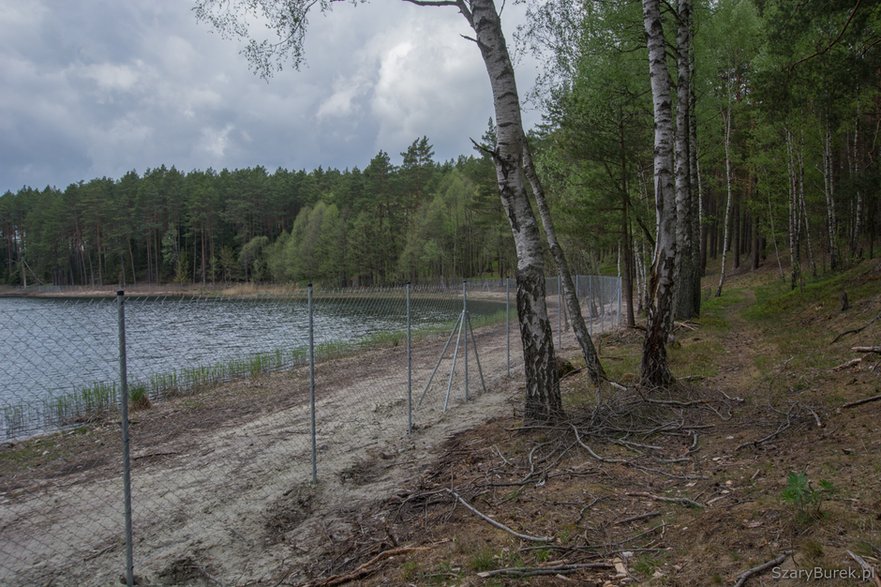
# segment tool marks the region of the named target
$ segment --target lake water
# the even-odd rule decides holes
[[[200,379],[224,379],[248,373],[256,358],[262,357],[261,369],[283,368],[303,361],[308,343],[308,310],[304,299],[223,300],[217,299],[129,299],[125,302],[128,378],[131,386],[143,384],[153,396],[163,387],[184,386]],[[100,401],[83,394],[83,388],[111,386],[119,379],[118,310],[115,300],[73,300],[18,298],[0,298],[0,438],[50,428],[54,418],[46,411],[61,398],[74,396],[80,401]],[[314,305],[314,337],[320,351],[334,345],[357,343],[380,333],[403,332],[406,326],[406,304],[401,290],[367,296],[317,296]],[[461,301],[453,297],[430,297],[414,296],[411,311],[414,330],[451,323],[461,310]],[[505,308],[501,303],[469,300],[469,311],[473,316],[489,315]],[[70,415],[59,412],[55,420]]]

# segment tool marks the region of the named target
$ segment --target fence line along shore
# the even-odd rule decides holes
[[[306,495],[315,481],[325,484],[358,477],[364,459],[398,440],[472,422],[501,405],[492,392],[509,385],[523,371],[512,282],[336,290],[307,287],[285,296],[131,296],[123,291],[114,299],[85,299],[80,294],[63,300],[0,299],[0,325],[5,326],[0,415],[0,520],[5,535],[0,547],[0,584],[43,584],[60,579],[86,585],[103,585],[122,577],[160,575],[192,552],[204,550],[213,576],[234,578],[253,565],[254,549],[230,537],[266,534],[270,512],[280,508],[288,525],[302,514],[278,503],[293,493]],[[621,316],[620,279],[579,275],[578,294],[586,320],[594,333],[619,326]],[[549,279],[547,289],[556,345],[574,347],[556,279]],[[263,555],[268,566],[286,551],[277,531]],[[482,405],[474,415],[461,407],[470,402]],[[294,509],[309,510],[302,496]]]

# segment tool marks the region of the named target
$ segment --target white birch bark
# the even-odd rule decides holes
[[[646,31],[654,116],[654,175],[657,230],[655,251],[649,283],[649,294],[650,300],[641,369],[641,382],[651,386],[663,386],[673,382],[673,377],[668,366],[665,344],[669,333],[667,328],[671,321],[675,269],[677,249],[676,236],[676,202],[672,170],[673,122],[671,94],[671,82],[666,60],[666,49],[659,5],[659,0],[643,0],[644,27]]]
[[[692,105],[691,72],[693,65],[691,58],[691,0],[678,0],[677,52],[677,101],[674,155],[675,193],[677,221],[676,226],[676,239],[678,254],[676,255],[675,290],[675,316],[681,319],[691,319],[697,314],[695,302],[695,288],[700,286],[695,281],[696,262],[693,249],[694,239],[694,212],[692,176],[692,146],[691,109]]]
[[[513,234],[517,255],[517,303],[526,374],[526,395],[524,419],[528,421],[545,421],[555,419],[563,415],[558,378],[554,363],[554,351],[550,320],[547,313],[543,253],[537,223],[527,195],[523,166],[525,146],[519,98],[513,68],[502,30],[500,19],[493,0],[461,0],[456,3],[474,31],[476,42],[481,52],[491,85],[496,123],[497,145],[493,153],[500,197]]]

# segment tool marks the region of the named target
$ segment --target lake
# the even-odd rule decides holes
[[[246,300],[201,298],[126,298],[127,377],[131,388],[141,386],[154,398],[164,391],[303,364],[308,346],[308,309],[304,298]],[[114,404],[115,384],[118,380],[118,310],[115,300],[0,298],[0,438],[38,433],[76,419],[91,408]],[[406,330],[406,305],[401,289],[367,295],[338,294],[316,295],[314,306],[314,335],[319,354]],[[453,322],[462,308],[461,300],[453,296],[415,294],[411,304],[413,330],[437,327]],[[504,310],[504,303],[469,300],[469,312],[477,318]]]

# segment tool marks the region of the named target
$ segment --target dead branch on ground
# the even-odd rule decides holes
[[[478,577],[485,578],[496,577],[496,576],[516,578],[546,575],[563,575],[576,572],[587,569],[615,569],[613,563],[579,563],[577,564],[565,564],[543,567],[514,567],[498,569],[477,573]]]
[[[841,408],[849,408],[854,407],[868,403],[877,401],[881,401],[881,395],[877,395],[871,397],[862,399],[847,403],[841,406]]]
[[[851,334],[857,334],[863,331],[869,326],[880,319],[881,319],[881,313],[880,313],[860,328],[853,329],[843,332],[835,337],[832,341],[831,344],[835,343],[845,336]]]
[[[497,521],[478,510],[463,498],[455,491],[451,489],[445,490],[467,509],[485,521],[495,527],[511,534],[514,536],[523,540],[535,542],[552,542],[555,538],[549,537],[533,536],[516,532],[507,526]]]
[[[673,503],[675,503],[689,507],[704,508],[704,504],[695,501],[688,498],[676,497],[670,497],[660,496],[646,492],[629,492],[624,495],[639,497],[646,497],[658,501]]]
[[[755,575],[759,574],[780,564],[790,555],[789,550],[774,559],[745,571],[738,576],[734,587],[743,587],[749,578]]]
[[[383,551],[350,572],[307,583],[303,587],[330,587],[354,581],[371,574],[379,570],[379,563],[389,558],[399,555],[430,550],[431,546],[420,547],[414,546],[402,546]]]

